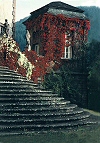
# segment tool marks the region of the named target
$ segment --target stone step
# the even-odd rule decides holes
[[[20,74],[19,74],[16,72],[12,70],[6,69],[7,70],[4,69],[0,69],[0,80],[7,79],[5,80],[9,79],[13,79],[13,81],[15,77],[16,80],[20,80],[24,81],[23,80],[27,82],[33,83],[33,81],[31,80],[29,80],[25,77]],[[17,78],[18,76],[18,79]]]
[[[47,112],[43,113],[39,114],[41,113],[35,113],[28,117],[28,115],[26,116],[23,115],[25,114],[22,114],[22,119],[29,119],[27,120],[31,119],[35,119],[33,120],[41,118],[41,120],[44,120],[44,118],[50,119],[48,118],[53,118],[53,119],[57,117],[59,118],[62,117],[62,118],[66,117],[67,120],[68,116],[70,116],[70,113],[69,112],[61,112],[55,113],[57,112],[45,113]],[[14,119],[19,120],[21,117],[21,116],[13,116],[12,119],[13,121]],[[8,118],[10,116],[6,116],[7,120],[11,120]],[[76,115],[71,113],[73,117],[74,116]],[[2,120],[4,120],[4,117],[1,117]]]
[[[25,81],[23,82],[27,81],[26,82],[29,80],[22,78],[18,77],[20,78],[10,77],[0,77],[0,81]],[[3,76],[3,75],[2,74],[2,76]]]
[[[6,69],[10,69],[8,67],[4,66],[0,66],[0,70],[3,69],[3,70]]]
[[[28,82],[33,83],[33,82],[27,79],[25,78],[27,77],[22,77],[15,74],[16,75],[12,75],[5,77],[7,76],[1,75],[0,76],[0,82],[4,81],[9,82],[20,82],[20,81],[24,82]]]
[[[11,89],[13,90],[9,89],[10,90],[6,89],[0,89],[0,93],[7,93],[8,94],[13,93],[17,94],[15,93],[19,94],[17,93],[24,93],[22,94],[26,93],[30,93],[28,94],[33,93],[52,93],[52,91],[41,90],[39,89],[40,90],[36,89],[32,90],[34,89],[25,89],[27,90],[21,89]]]
[[[14,81],[15,82],[11,81],[0,81],[0,85],[10,85],[21,86],[25,85],[30,86],[34,86],[32,87],[37,86],[39,85],[32,82],[28,81],[26,82],[22,81],[18,82]]]
[[[2,71],[6,72],[10,72],[17,73],[16,71],[12,70],[11,70],[7,67],[0,66],[0,70],[2,73]]]
[[[44,89],[40,89],[40,85],[39,87],[38,84],[34,84],[32,80],[27,80],[26,77],[23,77],[15,72],[5,67],[5,68],[1,67],[0,70],[0,135],[15,134],[19,134],[30,133],[34,132],[55,130],[66,129],[80,126],[93,124],[93,123],[89,118],[89,113],[83,111],[83,109],[79,108],[74,104],[70,104],[70,101],[63,100],[65,99],[61,97],[58,97],[58,94],[54,94],[52,91],[48,91]]]
[[[38,91],[35,90],[37,89],[31,90],[27,89],[29,90],[19,89],[11,89],[9,90],[5,89],[1,89],[0,92],[0,94],[24,94],[24,93],[28,94],[32,94],[37,93],[38,96]]]
[[[20,89],[18,90],[22,89],[26,90],[27,88],[31,90],[32,89],[41,89],[37,86],[33,86],[29,85],[30,86],[26,85],[16,85],[18,86],[14,85],[0,85],[0,91],[4,89],[5,91],[5,89],[8,90],[14,89],[12,90],[16,89]]]
[[[4,78],[5,77],[9,77],[7,78],[12,77],[16,77],[14,78],[19,77],[22,81],[22,79],[26,81],[27,82],[28,81],[29,83],[33,83],[34,84],[32,80],[29,80],[25,77],[24,77],[20,74],[19,74],[16,72],[12,70],[8,70],[10,69],[8,67],[2,68],[4,67],[0,68],[0,76],[2,80],[2,74]]]
[[[40,102],[34,102],[26,103],[28,102],[23,102],[19,103],[21,102],[17,103],[0,103],[0,109],[9,108],[10,108],[10,107],[14,109],[19,108],[34,108],[35,105],[35,107],[40,106],[47,106],[45,107],[53,106],[57,106],[61,105],[59,106],[69,104],[69,102],[65,101],[60,102],[62,101],[59,102],[55,102],[47,101],[48,102],[42,101],[38,101]]]
[[[91,115],[84,113],[82,114],[80,114],[72,116],[67,116],[63,117],[59,116],[60,117],[56,116],[52,117],[54,118],[49,117],[51,118],[47,118],[33,119],[35,118],[31,119],[26,119],[28,118],[24,119],[23,118],[21,119],[11,119],[13,120],[9,119],[5,120],[6,119],[0,119],[0,125],[10,125],[8,124],[13,125],[32,125],[36,124],[34,125],[38,124],[36,125],[41,124],[47,123],[46,124],[50,123],[48,124],[57,123],[55,122],[59,123],[63,122],[63,123],[67,121],[68,122],[78,120],[84,119],[89,117]]]
[[[0,76],[0,83],[9,83],[18,84],[23,84],[23,82],[26,82],[26,84],[36,85],[37,84],[32,83],[34,82],[23,77],[13,77],[15,76],[9,77],[4,77],[3,74],[1,78]],[[37,83],[38,87],[39,85]],[[20,82],[21,82],[22,83],[20,83]]]
[[[17,77],[19,78],[17,79],[24,80],[28,81],[32,83],[33,81],[27,79],[27,77],[25,77],[18,73],[12,70],[6,69],[7,70],[3,69],[0,69],[0,80],[4,79],[2,78],[3,76],[5,80],[6,77],[6,80],[11,78],[15,78],[17,80],[16,76]]]
[[[27,97],[23,96],[23,97],[18,98],[20,97],[15,98],[17,97],[10,97],[12,98],[7,97],[9,98],[0,97],[0,101],[1,105],[3,103],[15,103],[20,102],[20,103],[24,102],[28,102],[26,103],[31,102],[38,102],[42,101],[47,102],[45,101],[57,102],[62,101],[60,102],[64,101],[64,98],[58,97],[59,98],[55,97]],[[65,101],[68,103],[70,103],[70,101]]]
[[[13,85],[0,85],[0,91],[4,89],[5,90],[6,89],[7,90],[16,89],[20,89],[18,90],[23,89],[31,89],[29,90],[34,89],[32,90],[37,89],[41,89],[37,86],[33,86],[23,85],[19,86]]]
[[[42,93],[38,92],[39,93],[34,92],[32,93],[5,93],[7,94],[3,93],[0,93],[0,97],[7,98],[16,98],[14,97],[19,98],[25,98],[28,97],[26,98],[37,97],[58,97],[58,94],[50,93],[44,93],[40,92]]]
[[[8,111],[5,110],[5,114],[4,112],[3,114],[1,110],[0,118],[3,119],[9,119],[7,120],[12,119],[17,119],[15,118],[20,119],[31,119],[35,118],[33,119],[45,118],[45,116],[49,118],[50,118],[50,115],[53,115],[51,116],[55,115],[58,117],[73,116],[80,114],[84,113],[83,112],[83,111],[82,109],[74,108],[76,109],[70,108],[62,108],[64,107],[56,108],[58,107],[52,108],[53,107],[45,108],[41,107],[40,111],[37,107],[37,109],[29,110],[25,110],[27,109],[23,110],[22,109],[20,110],[15,110],[13,111],[17,111],[12,113],[13,114],[9,113],[10,109],[6,110]],[[21,111],[23,112],[18,112]],[[55,113],[56,111],[56,114]]]
[[[15,108],[10,107],[12,106],[7,107],[6,105],[6,108],[2,108],[1,106],[0,111],[0,113],[3,114],[8,114],[6,113],[11,114],[31,114],[32,112],[32,114],[36,112],[36,113],[41,112],[47,112],[45,111],[49,112],[48,111],[50,112],[46,114],[51,114],[52,111],[57,111],[55,112],[63,110],[62,111],[62,113],[64,109],[64,111],[65,115],[67,110],[69,113],[69,110],[73,110],[78,106],[74,104],[69,105],[71,104],[67,104],[66,106],[62,104],[62,105],[57,106],[59,105],[57,105],[53,106],[55,105],[50,106],[52,105],[48,106],[50,105],[45,106],[47,105],[43,106],[43,104],[40,109],[40,106],[36,106],[33,108],[34,107],[30,108],[32,107],[29,108],[28,106],[28,109],[26,105],[25,107],[19,106]],[[81,111],[83,110],[79,110],[79,112]]]
[[[19,131],[20,133],[20,131],[25,132],[29,133],[27,132],[30,131],[36,131],[40,132],[44,130],[45,131],[56,130],[60,129],[61,130],[74,127],[74,128],[79,126],[88,125],[86,124],[90,125],[94,123],[93,121],[86,119],[82,120],[78,121],[80,120],[77,121],[77,120],[73,122],[74,121],[72,121],[65,123],[61,123],[49,124],[45,124],[45,123],[41,125],[42,124],[34,125],[36,124],[29,126],[31,125],[15,125],[17,126],[13,125],[7,125],[9,126],[4,125],[6,126],[1,125],[0,127],[0,131],[1,133],[5,132],[8,133],[6,132],[11,132],[15,133]]]
[[[6,68],[2,69],[4,68],[0,69],[0,74],[5,75],[6,74],[7,75],[11,74],[9,75],[18,75],[22,77],[22,75],[17,73],[18,72],[12,71],[14,70],[10,70]]]
[[[22,77],[21,75],[13,74],[4,74],[3,72],[3,75],[0,71],[0,79],[11,78],[16,78],[14,79],[19,78],[26,79],[26,77]]]

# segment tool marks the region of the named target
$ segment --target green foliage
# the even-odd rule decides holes
[[[65,130],[67,131],[50,132],[45,133],[41,133],[29,135],[21,135],[9,136],[11,135],[7,136],[1,136],[0,138],[0,142],[3,143],[100,143],[100,126],[95,127],[97,128],[88,128],[84,127],[82,128],[78,128],[78,130],[74,130],[72,129],[69,131]]]
[[[67,69],[65,65],[63,65],[60,70],[61,71],[54,72],[54,71],[47,75],[45,77],[44,85],[46,89],[50,89],[55,93],[56,93],[60,96],[62,96],[67,99],[71,99],[68,97],[74,96],[76,99],[76,94],[78,98],[79,97],[81,93],[79,92],[80,86],[79,88],[80,84],[79,86],[75,80],[75,79],[74,75],[73,77],[70,70]]]
[[[88,98],[88,105],[89,109],[92,109],[100,112],[100,42],[99,42],[95,40],[94,40],[88,45],[87,58],[88,63],[87,65],[89,74],[88,79],[88,87],[89,91]]]
[[[98,57],[97,55],[97,60],[95,60],[91,66],[89,73],[89,78],[88,76],[89,84],[89,108],[100,112],[100,54]]]
[[[94,62],[98,60],[98,56],[100,53],[100,42],[99,42],[96,40],[92,40],[89,44],[88,42],[87,49],[87,59],[88,65],[86,65],[90,68],[93,64]]]

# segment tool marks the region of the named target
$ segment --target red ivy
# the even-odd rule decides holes
[[[33,43],[35,44],[37,39],[40,38],[42,42],[41,43],[43,49],[45,53],[46,54],[42,57],[37,56],[35,52],[33,51],[29,52],[27,51],[24,53],[28,56],[27,57],[31,63],[35,65],[35,70],[33,70],[32,78],[34,79],[34,78],[42,76],[42,77],[49,71],[53,68],[56,70],[58,69],[61,64],[61,58],[64,52],[65,42],[65,32],[70,31],[68,32],[72,35],[71,44],[71,45],[75,47],[77,41],[79,45],[79,48],[81,44],[82,45],[83,40],[84,42],[87,41],[88,30],[90,29],[90,22],[87,20],[81,20],[83,19],[65,17],[64,15],[60,14],[55,16],[47,13],[48,14],[40,15],[37,19],[33,19],[33,20],[26,23],[27,29],[32,32],[35,28],[35,32],[37,31],[41,31],[40,35],[41,36],[36,39],[33,39]],[[53,66],[50,66],[51,61],[54,63]],[[65,45],[68,46],[68,45],[69,44]],[[83,38],[84,36],[84,40]]]
[[[87,20],[82,20],[77,18],[73,18],[65,17],[64,15],[60,14],[55,16],[51,14],[45,14],[42,16],[40,15],[37,19],[29,21],[26,22],[27,29],[30,31],[40,31],[40,37],[38,37],[37,39],[33,39],[35,40],[35,43],[38,38],[42,39],[41,40],[41,45],[44,51],[44,56],[38,56],[35,51],[31,50],[32,51],[25,50],[24,54],[25,54],[29,61],[33,64],[35,68],[33,69],[31,79],[35,81],[33,82],[37,82],[38,77],[40,77],[43,79],[45,74],[53,69],[58,70],[61,64],[61,58],[64,52],[65,42],[65,32],[69,32],[70,36],[71,34],[71,39],[68,39],[71,41],[71,45],[74,47],[76,46],[76,42],[78,42],[79,46],[82,45],[82,42],[87,40],[88,31],[90,28],[90,22]],[[7,52],[6,64],[9,68],[16,71],[24,76],[26,76],[26,69],[22,68],[24,67],[19,67],[17,63],[18,57],[18,55],[17,54],[13,52],[9,52],[8,54]],[[1,65],[5,65],[5,62],[3,56],[4,50],[2,50],[2,52],[0,54],[0,58],[2,62],[0,62]],[[68,45],[69,44],[65,45],[68,46]],[[83,38],[84,36],[84,40]]]

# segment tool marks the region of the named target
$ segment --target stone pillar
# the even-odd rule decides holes
[[[26,46],[28,47],[28,51],[32,50],[31,49],[30,42],[30,34],[28,30],[26,31],[26,35],[27,45]]]
[[[16,0],[13,0],[12,9],[13,7],[12,14],[13,18],[12,19],[12,38],[15,39],[15,22],[16,10]]]

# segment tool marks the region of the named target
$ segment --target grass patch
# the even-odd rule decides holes
[[[98,126],[92,127],[92,126],[88,128],[82,127],[81,129],[79,126],[78,130],[75,131],[71,130],[70,131],[54,132],[42,133],[30,135],[9,136],[1,136],[0,139],[0,143],[100,143],[100,125],[96,125]]]
[[[92,110],[84,109],[84,111],[86,111],[95,116],[100,116],[100,112],[97,112]]]

